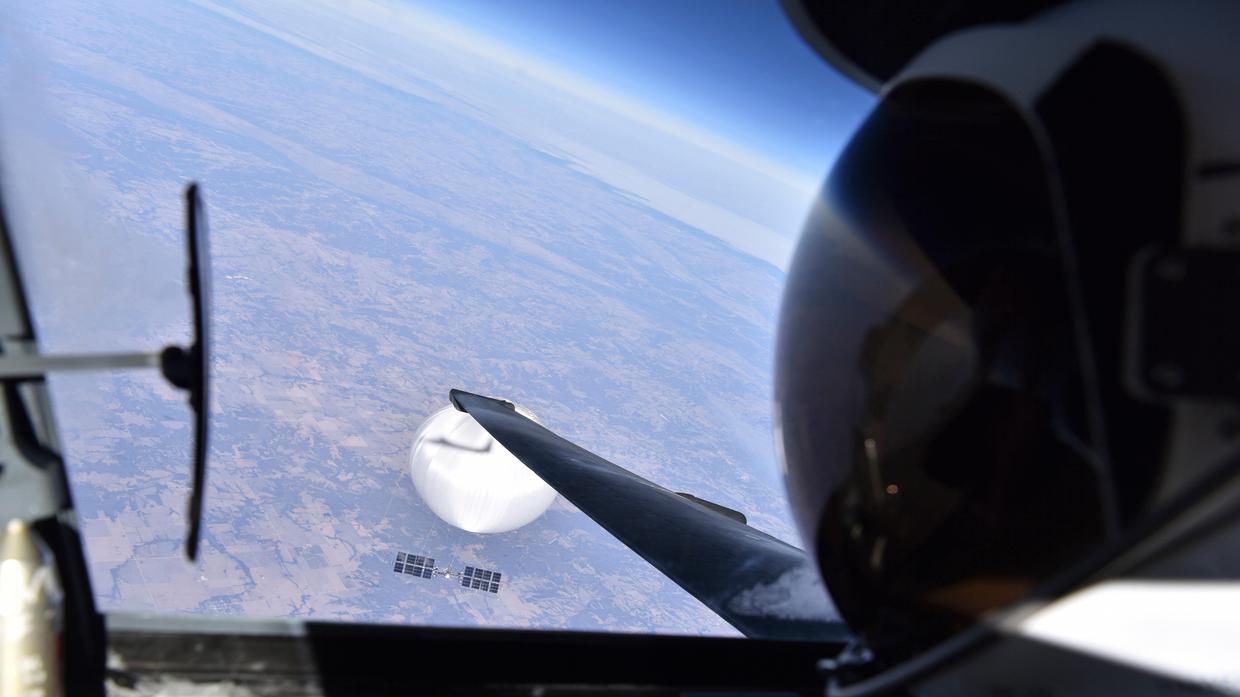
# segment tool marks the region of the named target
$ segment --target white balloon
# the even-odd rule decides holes
[[[547,510],[557,493],[493,438],[468,414],[449,406],[434,413],[420,426],[414,437],[410,457],[411,475],[418,494],[438,517],[457,528],[476,533],[499,533],[517,529],[535,520]],[[533,415],[518,407],[519,412],[533,420]]]

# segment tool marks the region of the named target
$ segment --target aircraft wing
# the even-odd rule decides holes
[[[640,477],[576,445],[518,413],[510,403],[454,389],[449,396],[455,408],[468,413],[500,443],[554,489],[644,559],[747,636],[754,638],[844,641],[850,636],[828,599],[813,561],[802,551],[726,515]]]

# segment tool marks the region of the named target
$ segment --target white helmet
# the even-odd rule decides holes
[[[977,627],[978,620],[1031,597],[1056,598],[1149,533],[1156,523],[1237,475],[1237,401],[1240,385],[1240,113],[1240,2],[1035,2],[995,9],[982,2],[865,4],[805,0],[784,2],[799,29],[831,60],[863,84],[881,85],[880,101],[840,157],[806,226],[789,272],[780,322],[776,369],[777,436],[794,511],[834,601],[873,659],[859,670],[863,677],[909,662]]]

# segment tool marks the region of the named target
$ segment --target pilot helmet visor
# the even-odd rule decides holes
[[[1006,100],[981,86],[957,81],[922,80],[901,85],[887,95],[842,154],[808,223],[788,274],[777,349],[776,392],[780,445],[789,490],[803,535],[812,543],[832,598],[851,627],[879,653],[896,660],[969,626],[986,613],[1017,601],[1102,542],[1111,524],[1111,485],[1091,420],[1091,379],[1083,356],[1064,247],[1042,152],[1028,123]]]

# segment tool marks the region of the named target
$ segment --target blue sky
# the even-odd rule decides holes
[[[588,0],[408,0],[415,5],[649,105],[672,114],[705,130],[812,176],[821,175],[873,103],[873,97],[832,70],[800,40],[774,0],[633,0],[626,2]]]

